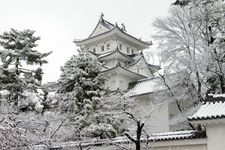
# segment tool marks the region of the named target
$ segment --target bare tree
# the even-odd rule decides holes
[[[199,98],[202,99],[206,92],[207,88],[211,88],[211,92],[221,93],[225,93],[224,76],[224,50],[220,48],[222,48],[224,44],[223,40],[224,38],[224,17],[225,3],[219,0],[215,1],[205,0],[207,1],[196,0],[181,6],[172,6],[169,12],[169,16],[165,18],[157,18],[154,23],[154,25],[158,31],[158,32],[154,37],[160,45],[161,53],[162,60],[165,65],[171,69],[171,72],[179,72],[183,70],[186,70],[192,79],[192,82],[198,92]]]

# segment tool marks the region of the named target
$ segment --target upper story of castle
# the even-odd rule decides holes
[[[113,24],[107,21],[103,18],[103,14],[102,14],[96,26],[92,32],[88,37],[88,38],[80,40],[75,40],[76,45],[83,49],[85,49],[98,55],[99,55],[114,51],[117,49],[118,50],[124,54],[129,55],[133,55],[138,53],[144,49],[148,49],[151,44],[151,41],[143,41],[127,33],[126,29],[124,24],[123,23],[121,28],[117,24]]]
[[[86,50],[92,53],[97,56],[99,61],[103,63],[102,73],[106,74],[110,74],[110,79],[108,79],[107,85],[110,85],[110,89],[113,90],[119,89],[124,90],[128,89],[129,83],[138,80],[145,78],[154,77],[154,73],[158,71],[161,67],[154,65],[150,64],[148,60],[145,59],[143,52],[144,49],[148,49],[152,42],[147,42],[137,38],[127,33],[126,28],[122,23],[122,27],[120,27],[116,24],[113,24],[105,20],[102,14],[96,26],[90,35],[86,39],[80,40],[75,40],[74,43],[79,47],[84,50]]]

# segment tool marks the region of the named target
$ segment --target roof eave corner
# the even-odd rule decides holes
[[[145,43],[149,46],[153,45],[152,41],[142,41]]]
[[[73,42],[74,43],[77,45],[83,40],[78,39],[74,39]]]
[[[149,48],[150,45],[152,45],[152,41],[143,41],[139,39],[138,39],[135,37],[125,32],[121,29],[119,29],[121,28],[117,26],[117,23],[116,26],[111,30],[117,31],[123,34],[124,34],[132,39],[133,39],[139,42],[140,46],[141,44],[143,48]]]
[[[199,124],[204,125],[208,124],[206,125],[215,124],[213,125],[218,124],[222,124],[220,123],[225,124],[225,118],[211,119],[203,119],[197,120],[199,119],[194,119],[188,118],[188,121],[193,124]]]

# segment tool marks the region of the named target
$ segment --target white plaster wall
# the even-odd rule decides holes
[[[108,39],[101,42],[102,43],[97,43],[93,45],[93,44],[87,48],[89,49],[89,50],[93,52],[94,47],[96,51],[95,52],[95,53],[100,54],[105,53],[111,51],[115,49],[114,47],[115,43],[113,40],[114,39]],[[111,45],[110,46],[109,49],[107,48],[107,44]],[[104,46],[104,51],[101,50],[101,47]]]
[[[214,124],[206,125],[207,141],[207,145],[208,149],[206,150],[224,150],[225,148],[225,124],[219,123],[221,124]]]
[[[153,147],[149,149],[151,150],[206,150],[204,146],[202,145],[189,146],[185,146],[181,145],[183,146],[168,147]],[[121,149],[117,146],[96,146],[94,147],[93,147],[89,150],[119,150]],[[222,149],[214,149],[217,150],[224,150]],[[144,148],[142,148],[142,150],[147,150]],[[123,147],[125,147],[124,144]]]
[[[157,147],[151,148],[151,150],[207,150],[205,145],[182,145],[180,146],[171,146]],[[216,148],[215,150],[217,150]]]
[[[169,105],[169,116],[170,118],[179,113],[180,112],[176,103],[177,102],[170,102]]]
[[[92,43],[91,45],[87,46],[88,49],[92,51],[95,47],[96,51],[96,53],[98,53],[99,54],[107,52],[107,44],[110,44],[110,51],[114,50],[118,47],[121,52],[125,54],[131,54],[132,54],[132,48],[133,50],[133,54],[134,54],[138,53],[138,51],[136,47],[132,46],[132,43],[126,42],[116,38],[117,37],[113,36],[107,39],[104,39],[101,41],[94,43],[96,44]],[[101,46],[104,45],[105,47],[105,48],[104,52],[101,51]],[[127,46],[130,50],[130,52],[128,53],[127,52]],[[120,49],[120,44],[122,45],[122,49]]]
[[[137,54],[138,52],[137,48],[136,47],[132,45],[133,44],[128,41],[125,41],[121,39],[118,39],[116,40],[118,48],[120,48],[120,44],[122,44],[122,47],[121,52],[125,53],[123,54],[128,54],[131,55],[132,53],[131,54],[132,51],[131,50],[133,49],[133,54]],[[127,48],[131,49],[130,50],[130,51],[131,52],[127,53]]]
[[[108,89],[109,87],[109,90],[114,91],[118,89],[123,90],[121,91],[127,90],[129,83],[130,82],[134,81],[130,79],[125,76],[124,76],[120,74],[111,74],[110,76],[109,74],[109,79],[107,80],[105,84]]]
[[[141,107],[141,111],[142,117],[143,118],[150,115],[150,118],[146,121],[145,130],[149,131],[148,132],[148,133],[165,132],[169,131],[169,122],[168,107],[168,103],[169,102],[165,101],[160,104],[152,104],[152,102],[149,96],[139,96],[141,97],[136,97],[136,101],[139,105]]]
[[[105,52],[110,51],[114,50],[118,47],[120,51],[124,53],[125,54],[132,54],[132,50],[133,50],[133,54],[137,54],[139,52],[137,48],[130,43],[129,41],[125,41],[121,39],[118,39],[115,35],[113,36],[106,38],[108,39],[103,39],[95,43],[91,43],[86,45],[80,46],[83,47],[84,47],[90,50],[91,51],[93,51],[94,47],[96,49],[96,53],[98,54],[107,53]],[[106,32],[102,29],[102,31],[99,29],[98,28],[100,27],[98,27],[95,34],[98,32]],[[105,47],[103,53],[101,50],[101,46],[104,46]],[[127,53],[127,47],[129,47],[130,51],[131,52]],[[107,49],[107,44],[110,44],[110,49]],[[120,49],[120,44],[122,44],[122,49]]]
[[[179,140],[171,141],[153,142],[149,142],[148,147],[149,150],[207,150],[207,146],[205,142],[204,143],[205,139],[195,139],[191,140]],[[121,146],[127,149],[134,149],[135,145],[131,143],[127,144],[117,144],[117,146],[113,145],[107,145],[109,146],[104,145],[100,146],[94,146],[89,150],[118,150],[122,149],[118,146]],[[144,141],[141,145],[141,149],[144,150],[146,150],[146,144]],[[213,149],[216,150],[224,150],[222,149]]]

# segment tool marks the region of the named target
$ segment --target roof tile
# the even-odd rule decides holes
[[[205,120],[216,119],[225,118],[225,97],[221,96],[222,97],[218,97],[214,96],[216,97],[210,97],[203,101],[201,106],[198,110],[193,116],[189,117],[188,118],[189,121]]]

